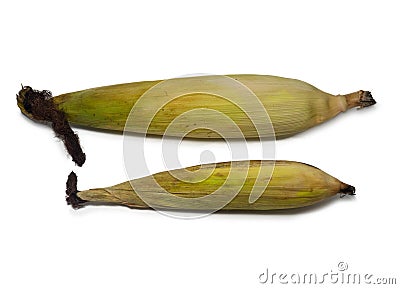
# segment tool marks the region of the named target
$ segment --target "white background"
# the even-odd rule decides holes
[[[394,1],[140,1],[4,1],[0,4],[1,50],[1,161],[2,167],[0,209],[0,288],[261,288],[269,286],[259,283],[258,276],[268,268],[276,272],[331,272],[340,261],[347,262],[352,273],[371,273],[377,276],[400,278],[398,221],[399,217],[399,142],[397,137],[399,120],[399,9]],[[276,158],[310,163],[357,187],[357,197],[336,199],[321,206],[293,212],[265,214],[215,214],[205,218],[187,221],[165,217],[154,211],[133,210],[121,207],[89,207],[76,211],[65,204],[64,195],[66,177],[72,169],[78,174],[80,189],[112,185],[126,180],[122,151],[122,136],[77,129],[88,160],[82,169],[74,166],[62,144],[48,127],[34,123],[23,116],[16,105],[15,95],[22,83],[38,89],[50,89],[54,95],[92,87],[127,82],[168,78],[190,73],[208,73],[217,74],[240,73],[269,74],[301,79],[334,94],[353,92],[360,89],[371,90],[378,104],[368,109],[350,111],[323,125],[291,138],[277,142]],[[182,164],[196,164],[201,160],[197,151],[183,156]],[[155,158],[159,169],[163,160]]]

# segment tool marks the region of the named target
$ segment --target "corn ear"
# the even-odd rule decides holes
[[[163,172],[119,184],[111,187],[77,191],[76,186],[76,176],[72,171],[67,182],[67,202],[76,208],[89,204],[106,204],[121,205],[136,208],[145,208],[183,210],[215,210],[219,209],[228,210],[271,210],[297,208],[313,205],[337,194],[354,194],[355,188],[344,183],[315,167],[301,163],[288,161],[238,161],[224,163],[210,164]],[[192,179],[182,181],[174,176],[197,171],[204,171],[208,177],[198,182]],[[258,199],[252,201],[250,196],[255,186],[266,185]],[[228,202],[221,207],[218,200],[223,199],[225,194],[237,190],[237,194]],[[213,198],[204,201],[200,200],[213,194]],[[140,188],[140,193],[136,192],[133,188]],[[217,192],[220,187],[224,187],[223,191]],[[154,187],[154,180],[160,187]],[[256,180],[262,181],[256,185]],[[178,197],[171,199],[171,195]],[[186,202],[189,198],[193,202]],[[226,182],[229,177],[230,182]]]
[[[186,78],[180,78],[169,80],[168,89],[159,94],[150,95],[154,102],[150,101],[140,108],[140,116],[127,123],[127,119],[132,108],[142,96],[163,81],[145,81],[94,88],[60,95],[52,98],[54,103],[58,109],[64,112],[69,122],[75,125],[92,128],[120,131],[126,130],[131,132],[161,135],[181,136],[188,127],[196,127],[208,116],[202,115],[202,111],[187,115],[183,122],[178,122],[173,130],[167,132],[167,127],[176,118],[186,112],[198,108],[215,110],[221,112],[230,118],[240,129],[245,138],[266,137],[272,137],[274,133],[277,139],[288,137],[308,129],[332,118],[338,114],[354,107],[365,107],[375,103],[369,92],[365,91],[360,91],[346,95],[335,96],[324,92],[305,82],[298,80],[266,75],[228,75],[227,77],[241,84],[253,92],[267,112],[272,123],[274,130],[257,131],[250,117],[263,118],[266,123],[265,114],[256,107],[254,111],[245,110],[229,101],[229,95],[233,91],[228,88],[223,92],[228,100],[208,93],[196,92],[196,87],[207,86],[211,92],[214,88],[217,92],[222,76],[201,76]],[[206,129],[199,128],[188,133],[185,137],[200,138],[233,138],[238,137],[237,131],[230,131],[217,115],[209,121],[214,123],[221,135]],[[33,116],[24,108],[24,90],[20,91],[18,102],[23,113],[30,117]],[[168,96],[181,90],[184,85],[186,89],[186,94],[172,100],[168,102]],[[156,103],[165,103],[154,116],[150,115],[151,107]],[[147,121],[151,117],[150,126]],[[186,86],[192,86],[194,90],[190,91],[191,87]]]

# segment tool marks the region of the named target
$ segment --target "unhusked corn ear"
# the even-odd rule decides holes
[[[171,209],[176,210],[271,210],[297,208],[312,205],[327,199],[337,194],[354,194],[355,188],[344,183],[315,167],[302,163],[287,161],[238,161],[224,163],[210,164],[163,172],[119,184],[111,187],[77,191],[76,186],[77,179],[75,173],[71,173],[67,182],[67,202],[76,208],[89,204],[107,204],[120,205],[137,208]],[[200,181],[194,181],[196,177],[191,177],[187,180],[183,181],[175,176],[200,171],[208,177]],[[255,186],[262,187],[264,191],[253,201],[251,195]],[[233,191],[237,191],[237,194],[222,206],[220,200]],[[155,180],[158,186],[153,185]]]
[[[254,126],[246,115],[263,115],[262,111],[246,111],[229,101],[229,91],[227,87],[226,99],[205,93],[193,91],[165,104],[152,120],[148,129],[145,117],[132,120],[133,125],[125,126],[129,113],[140,97],[163,81],[145,81],[94,88],[60,95],[52,98],[56,106],[66,114],[68,121],[73,124],[86,127],[121,131],[125,128],[129,131],[159,135],[163,135],[168,125],[178,116],[187,111],[197,108],[207,108],[220,111],[232,119],[241,129],[245,137],[270,137],[271,131],[256,131]],[[228,77],[242,84],[254,93],[268,113],[274,129],[276,138],[284,138],[305,130],[329,119],[353,107],[365,107],[375,103],[369,92],[361,91],[345,95],[335,96],[324,92],[305,82],[293,79],[264,75],[228,75]],[[195,77],[166,80],[172,83],[167,87],[171,90],[159,95],[150,95],[154,98],[166,98],[184,85],[191,84],[195,90],[197,85],[206,87],[211,91],[215,88],[219,93],[218,86],[223,78],[219,76],[199,76]],[[201,138],[217,138],[222,137],[206,130],[195,130],[186,137]],[[201,109],[197,114],[189,115],[184,124],[195,127],[201,115]],[[24,88],[19,95],[19,104],[22,112],[31,117],[23,106]],[[225,138],[238,137],[233,132],[225,131],[222,126],[220,130]],[[144,116],[149,108],[143,107]],[[176,130],[179,135],[179,126]],[[213,120],[218,124],[218,119]],[[151,102],[146,103],[151,106]],[[190,91],[190,87],[186,88]],[[182,127],[182,131],[186,128]]]
[[[57,128],[56,134],[62,138],[73,158],[81,165],[84,161],[83,153],[73,156],[74,151],[81,151],[79,143],[71,133],[65,135],[61,132],[71,132],[67,121],[82,127],[160,135],[197,138],[285,138],[308,129],[332,118],[338,114],[354,107],[364,107],[376,104],[369,91],[360,91],[344,95],[335,96],[324,92],[305,82],[298,80],[266,75],[234,75],[222,76],[210,75],[166,80],[137,82],[94,88],[50,97],[49,91],[37,91],[24,86],[17,96],[18,106],[25,115],[35,120],[52,122],[53,128]]]

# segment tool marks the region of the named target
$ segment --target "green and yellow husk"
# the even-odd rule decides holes
[[[65,113],[68,121],[72,124],[84,127],[120,131],[126,130],[132,132],[162,135],[180,136],[189,127],[199,126],[200,115],[191,114],[172,131],[166,133],[166,128],[173,120],[184,112],[198,108],[206,108],[222,112],[236,123],[246,138],[263,137],[272,137],[273,132],[269,130],[258,132],[249,117],[264,116],[263,112],[257,111],[245,111],[225,99],[205,93],[198,93],[194,92],[175,99],[162,107],[154,117],[148,127],[146,113],[149,107],[141,107],[142,116],[127,123],[127,119],[132,108],[141,96],[162,81],[145,81],[94,88],[60,95],[52,98],[57,108]],[[332,118],[338,114],[354,107],[365,107],[375,103],[369,92],[361,91],[345,95],[336,96],[326,93],[303,81],[273,76],[259,75],[227,75],[248,88],[256,95],[268,113],[277,139],[288,137],[308,129]],[[227,138],[239,137],[236,133],[227,129],[221,121],[217,118],[211,120],[221,134],[205,129],[200,128],[192,131],[185,136],[195,138]],[[193,83],[208,81],[212,90],[213,81],[222,76],[199,76],[191,78]],[[18,99],[18,104],[24,114],[31,117],[24,107],[24,90],[21,90]],[[171,88],[173,93],[174,87],[178,89],[186,82],[181,79],[174,79]],[[166,97],[169,92],[165,90],[165,94],[155,95],[158,101]]]
[[[217,209],[228,210],[256,210],[260,211],[306,207],[320,202],[338,194],[354,194],[355,188],[344,183],[315,167],[302,163],[287,161],[239,161],[205,165],[163,172],[105,188],[100,188],[81,191],[76,191],[76,175],[71,173],[67,185],[67,202],[76,208],[89,204],[104,204],[121,205],[136,208],[145,208],[183,210],[213,210]],[[209,177],[199,182],[182,181],[174,177],[182,173],[199,171],[210,173]],[[250,197],[257,178],[258,185],[267,185],[259,198],[252,202]],[[221,208],[218,200],[224,198],[225,193],[238,190],[238,193],[231,201]],[[207,199],[210,201],[195,201],[212,194],[214,198]],[[154,189],[154,180],[158,183],[160,189]],[[132,188],[140,188],[140,195]],[[219,194],[217,190],[221,187],[225,187]],[[178,197],[179,198],[171,198],[171,194]],[[194,202],[185,202],[190,198]],[[226,183],[228,176],[231,181]]]

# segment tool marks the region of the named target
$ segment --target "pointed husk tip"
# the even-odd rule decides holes
[[[370,91],[360,91],[360,108],[362,108],[374,105],[376,102],[372,96],[372,95]]]
[[[347,195],[353,196],[356,195],[356,191],[355,187],[347,184],[343,184],[340,190],[340,198],[341,198]]]
[[[376,102],[374,98],[372,96],[371,92],[369,91],[360,90],[360,91],[352,93],[345,95],[346,101],[349,109],[356,107],[360,108],[360,109],[374,105]]]

